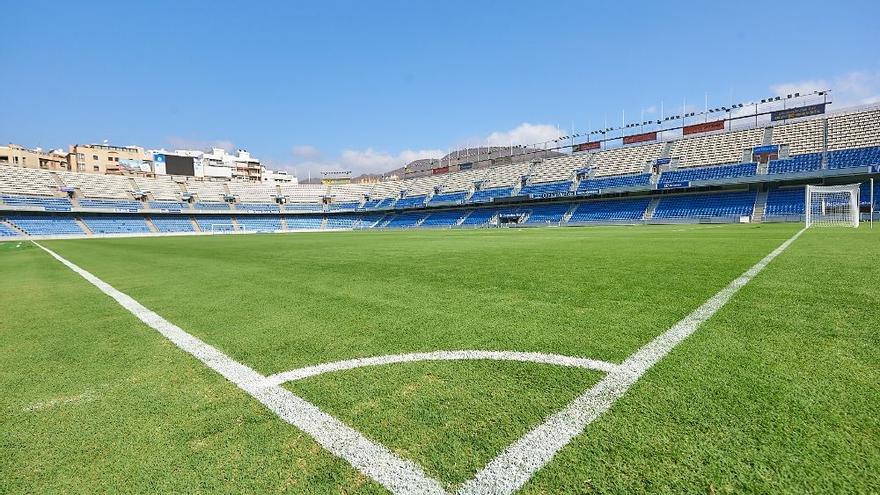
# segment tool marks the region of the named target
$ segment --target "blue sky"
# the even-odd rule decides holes
[[[300,176],[323,169],[388,170],[416,157],[436,155],[466,144],[516,141],[526,144],[551,137],[558,127],[583,130],[600,126],[605,117],[617,124],[622,111],[637,117],[643,109],[670,108],[686,100],[701,107],[707,92],[711,106],[766,96],[773,92],[826,86],[834,90],[836,106],[877,100],[880,90],[880,31],[876,27],[880,6],[877,1],[799,2],[463,2],[226,2],[6,2],[2,4],[4,31],[0,47],[4,70],[0,88],[6,112],[0,123],[0,141],[51,148],[107,139],[114,144],[139,144],[149,148],[242,147],[276,167],[296,169]]]

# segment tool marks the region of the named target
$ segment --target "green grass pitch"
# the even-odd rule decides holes
[[[45,245],[189,332],[265,375],[320,363],[380,355],[458,349],[543,352],[619,362],[680,320],[799,230],[800,225],[677,226],[370,232],[45,241]],[[695,333],[650,370],[607,412],[564,448],[522,488],[521,493],[878,493],[880,484],[880,229],[809,229]],[[385,493],[383,488],[158,334],[79,276],[29,242],[0,242],[0,489],[2,493],[186,492],[191,493]],[[448,361],[383,365],[329,373],[288,383],[285,387],[418,465],[452,492],[519,437],[602,378],[603,372],[543,364],[491,361]]]

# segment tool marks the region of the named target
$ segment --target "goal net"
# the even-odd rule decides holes
[[[859,184],[852,184],[848,185],[824,186],[806,186],[805,210],[806,218],[806,227],[821,226],[858,227],[859,223]]]

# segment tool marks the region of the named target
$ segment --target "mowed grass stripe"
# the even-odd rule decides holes
[[[51,242],[46,245],[224,352],[266,374],[324,362],[388,354],[454,349],[509,350],[563,354],[618,362],[684,316],[798,230],[792,226],[670,227],[406,232],[366,232],[300,235],[223,236],[202,238],[111,239]]]

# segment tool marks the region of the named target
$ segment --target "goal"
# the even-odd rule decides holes
[[[822,186],[806,185],[805,211],[806,217],[806,227],[819,226],[859,227],[859,184],[850,184],[848,185]]]

